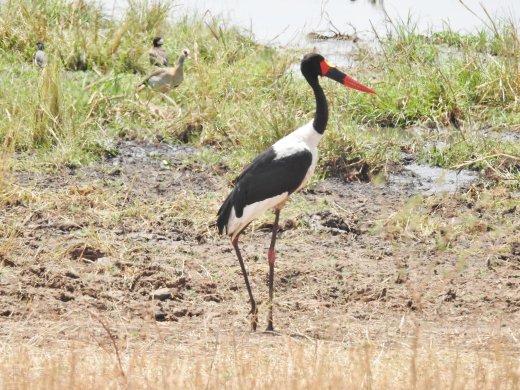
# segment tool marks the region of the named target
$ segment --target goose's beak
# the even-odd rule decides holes
[[[339,70],[335,67],[330,65],[323,59],[320,64],[322,75],[340,83],[347,87],[368,93],[375,94],[377,93],[374,90],[362,84]]]

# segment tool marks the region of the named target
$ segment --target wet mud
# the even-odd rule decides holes
[[[20,200],[4,207],[0,222],[12,227],[8,236],[1,238],[0,269],[0,337],[27,337],[48,321],[80,324],[93,315],[133,324],[167,324],[167,329],[179,338],[202,329],[207,333],[249,331],[249,304],[240,269],[228,239],[217,235],[212,223],[219,204],[230,189],[218,166],[202,164],[193,148],[163,143],[120,142],[117,146],[118,154],[89,167],[44,174],[16,173],[18,185],[39,193],[42,201]],[[495,232],[491,223],[494,211],[473,209],[457,195],[468,190],[476,181],[450,180],[447,194],[440,194],[436,179],[419,166],[409,167],[381,184],[346,182],[336,178],[326,179],[293,196],[292,202],[301,206],[282,211],[275,277],[275,326],[280,332],[314,338],[359,342],[369,335],[376,340],[389,340],[412,331],[420,323],[426,334],[462,344],[472,339],[485,346],[488,335],[498,333],[511,338],[508,329],[520,320],[520,239]],[[482,222],[471,225],[478,234],[451,236],[444,226],[428,236],[396,229],[396,217],[416,195],[439,201],[424,203],[429,215],[453,221],[462,210]],[[272,223],[269,216],[255,224],[240,241],[260,309],[260,327],[265,325],[267,290],[267,251]],[[179,217],[164,202],[181,201],[188,191],[197,199],[214,193],[206,222]],[[520,215],[520,207],[506,210],[499,217],[515,224]],[[61,337],[75,339],[79,333],[66,331]],[[447,239],[457,251],[439,247]]]

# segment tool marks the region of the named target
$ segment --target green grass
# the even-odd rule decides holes
[[[64,164],[79,166],[114,152],[112,142],[120,135],[152,140],[158,135],[175,142],[186,141],[208,148],[230,167],[232,177],[256,154],[289,132],[312,118],[315,99],[302,77],[287,70],[302,54],[284,54],[258,44],[220,19],[197,16],[177,17],[173,23],[168,17],[174,10],[162,1],[132,1],[126,14],[119,20],[110,20],[95,6],[82,2],[24,0],[20,2],[9,1],[0,6],[0,66],[3,76],[0,82],[0,108],[5,115],[0,120],[0,141],[19,153],[16,164],[20,167],[54,168]],[[498,139],[488,140],[482,136],[481,128],[518,130],[520,85],[520,46],[517,26],[507,21],[494,21],[491,28],[472,35],[461,35],[447,28],[443,33],[419,34],[413,21],[390,24],[391,34],[380,38],[381,49],[377,52],[359,51],[359,67],[347,72],[379,91],[377,97],[348,90],[327,80],[321,81],[330,102],[331,119],[321,149],[320,175],[340,175],[365,179],[401,161],[401,151],[412,152],[422,161],[444,167],[466,164],[474,169],[484,169],[487,163],[496,165],[505,178],[518,178],[519,142]],[[173,60],[184,46],[191,49],[194,57],[186,63],[185,82],[168,95],[178,107],[154,94],[146,105],[147,95],[135,96],[134,89],[145,73],[151,72],[146,53],[152,37],[159,34],[164,36],[168,53]],[[31,64],[37,40],[45,41],[50,64],[42,73]],[[449,146],[441,151],[433,149],[427,141],[447,141]],[[406,130],[413,125],[423,127],[423,135],[413,134]],[[3,153],[3,160],[10,159],[11,153]]]

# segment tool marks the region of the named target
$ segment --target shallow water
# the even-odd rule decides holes
[[[463,170],[459,172],[430,166],[425,164],[409,164],[404,167],[404,172],[398,175],[392,176],[390,181],[395,183],[409,186],[414,188],[415,192],[425,195],[430,195],[434,194],[455,192],[462,187],[466,187],[470,184],[478,179],[478,175],[472,171]]]
[[[489,21],[483,6],[493,18],[506,18],[516,20],[520,25],[520,0],[461,0],[470,8],[472,13],[458,0],[305,0],[186,0],[182,2],[176,2],[171,15],[175,17],[197,13],[206,17],[222,16],[232,25],[241,27],[246,33],[250,33],[254,39],[261,43],[276,47],[291,48],[320,52],[332,63],[348,69],[354,65],[354,57],[350,54],[357,49],[356,45],[371,45],[376,41],[374,31],[379,35],[386,35],[393,26],[388,21],[405,21],[410,17],[419,33],[446,29],[448,24],[453,31],[470,32],[485,28]],[[116,17],[120,16],[128,5],[128,0],[100,0],[107,13]],[[334,33],[347,34],[357,39],[353,40],[308,40],[308,33],[318,32],[329,36]]]
[[[387,15],[394,21],[405,20],[410,16],[417,24],[418,31],[440,30],[448,23],[454,31],[471,32],[484,27],[484,22],[490,24],[482,5],[493,17],[512,18],[520,23],[520,0],[462,0],[477,15],[473,14],[461,4],[459,0],[303,0],[187,0],[178,3],[173,14],[178,15],[196,12],[203,13],[207,11],[213,15],[221,15],[227,18],[231,24],[240,26],[251,32],[258,41],[275,45],[303,47],[313,46],[305,37],[311,31],[336,31],[350,34],[356,31],[360,35],[371,32],[373,28],[380,33],[385,33],[388,27]],[[101,2],[107,11],[119,16],[127,4],[127,0],[106,0]]]

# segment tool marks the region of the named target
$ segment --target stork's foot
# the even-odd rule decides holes
[[[262,333],[265,334],[273,336],[279,336],[282,334],[279,332],[274,330],[274,328],[272,326],[268,325],[268,326],[264,332]]]
[[[269,320],[268,325],[266,329],[266,332],[274,332],[274,329],[272,321],[270,321]]]
[[[251,327],[253,332],[256,331],[258,322],[258,310],[256,306],[252,308],[249,314],[251,314]]]

